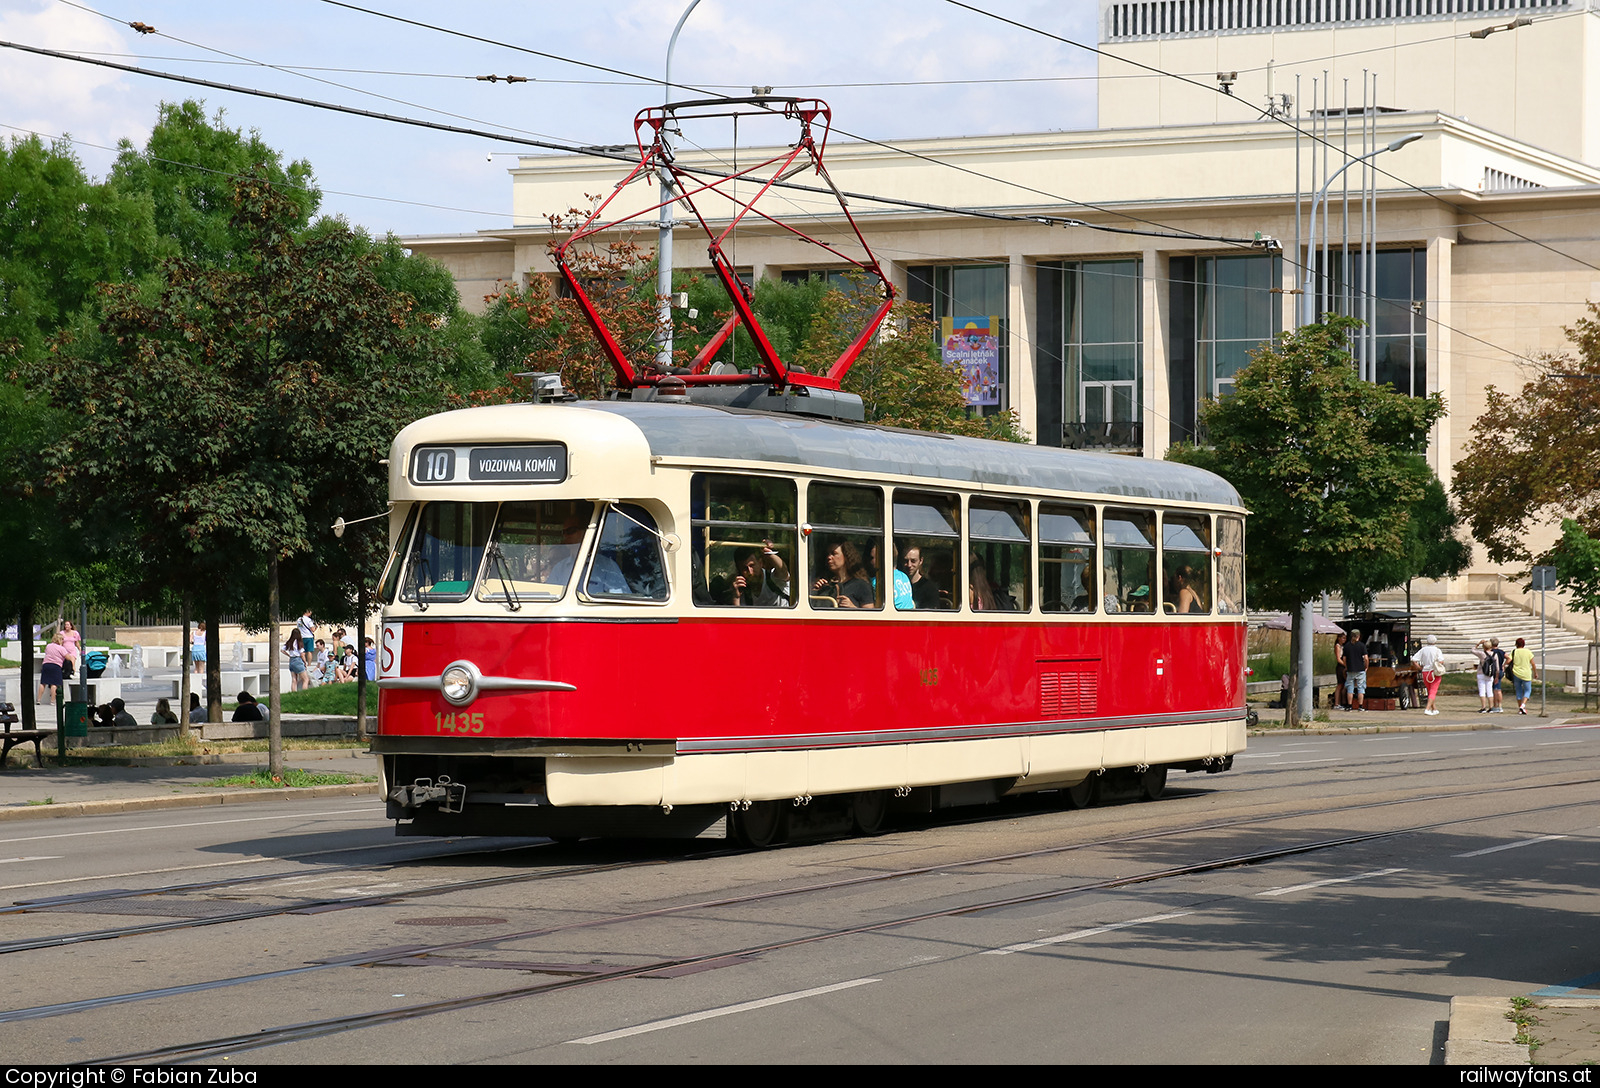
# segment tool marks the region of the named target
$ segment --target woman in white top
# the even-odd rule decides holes
[[[1429,634],[1426,643],[1415,655],[1414,660],[1426,685],[1427,699],[1425,714],[1434,716],[1439,713],[1435,707],[1436,696],[1442,677],[1442,653],[1437,647],[1437,635]]]

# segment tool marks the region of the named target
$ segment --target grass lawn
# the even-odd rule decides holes
[[[330,683],[311,688],[306,691],[281,693],[281,710],[286,713],[301,713],[331,715],[353,715],[357,713],[357,683]],[[369,715],[375,715],[377,708],[377,685],[369,682],[367,694],[367,709]]]
[[[342,785],[365,782],[376,782],[376,775],[318,774],[295,768],[285,768],[280,776],[274,777],[264,769],[257,769],[251,772],[212,780],[208,782],[195,784],[200,788],[302,788],[325,785]]]

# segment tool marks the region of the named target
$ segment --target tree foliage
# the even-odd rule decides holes
[[[1574,519],[1564,518],[1561,523],[1562,538],[1544,558],[1556,568],[1558,584],[1570,593],[1572,606],[1577,609],[1589,610],[1595,619],[1595,640],[1600,642],[1600,539],[1589,533]]]
[[[47,146],[35,135],[0,145],[0,352],[11,355],[36,351],[91,300],[96,283],[137,277],[153,268],[157,246],[150,197],[90,181],[68,142],[59,141]]]
[[[1235,486],[1251,513],[1250,538],[1268,544],[1250,549],[1250,593],[1256,606],[1290,610],[1324,592],[1341,588],[1370,553],[1406,556],[1412,508],[1426,497],[1428,473],[1419,470],[1415,456],[1423,450],[1429,429],[1445,410],[1441,397],[1414,398],[1359,380],[1344,347],[1350,319],[1335,318],[1282,335],[1274,346],[1259,350],[1237,377],[1233,395],[1205,405],[1201,417],[1213,444],[1210,448],[1176,447],[1169,457],[1215,471]]]
[[[1501,563],[1528,562],[1532,557],[1528,542],[1533,528],[1567,516],[1591,534],[1600,532],[1600,319],[1600,306],[1590,302],[1590,315],[1565,330],[1576,354],[1544,355],[1531,361],[1532,376],[1515,395],[1489,387],[1486,408],[1473,425],[1463,459],[1455,465],[1454,491],[1476,539],[1484,545],[1491,559]]]
[[[1373,597],[1386,590],[1405,585],[1415,578],[1440,579],[1460,575],[1471,562],[1471,546],[1457,535],[1460,519],[1451,504],[1442,484],[1422,457],[1412,457],[1410,469],[1423,483],[1423,494],[1409,506],[1402,548],[1393,552],[1373,550],[1354,556],[1341,592],[1345,599],[1364,609],[1370,607]]]
[[[282,155],[253,130],[248,135],[227,125],[222,109],[208,120],[203,101],[187,100],[180,103],[164,102],[143,150],[124,140],[108,180],[113,189],[148,198],[152,203],[155,229],[162,239],[162,254],[227,267],[239,256],[240,241],[232,228],[234,183],[254,174],[271,183],[294,209],[291,221],[295,230],[307,227],[321,201],[310,164],[300,159],[284,165]]]

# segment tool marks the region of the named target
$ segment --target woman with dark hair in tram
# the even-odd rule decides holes
[[[825,558],[827,576],[818,579],[814,584],[814,592],[834,597],[839,608],[871,608],[875,606],[875,598],[869,575],[859,551],[854,544],[847,541],[835,544],[827,551]]]

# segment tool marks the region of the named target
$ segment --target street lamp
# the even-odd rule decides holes
[[[658,169],[660,200],[658,238],[658,320],[660,327],[657,357],[658,366],[664,371],[671,367],[673,350],[672,304],[673,238],[673,192],[671,172],[665,163]],[[690,0],[672,32],[667,50],[663,86],[664,107],[672,98],[671,68],[672,57],[678,37],[688,17],[701,0]],[[660,141],[665,160],[671,160],[671,132],[672,116],[664,116],[660,136]]]
[[[1305,258],[1305,270],[1301,301],[1302,327],[1316,322],[1316,296],[1313,278],[1313,256],[1317,251],[1317,210],[1319,204],[1324,204],[1323,216],[1327,219],[1324,199],[1334,182],[1350,167],[1387,152],[1396,151],[1422,138],[1423,133],[1415,132],[1394,140],[1386,146],[1352,159],[1330,176],[1314,198],[1309,224],[1310,232]],[[1302,713],[1315,712],[1312,706],[1313,636],[1314,602],[1306,601],[1301,606],[1301,634],[1298,648],[1299,664],[1299,679],[1298,702]]]

